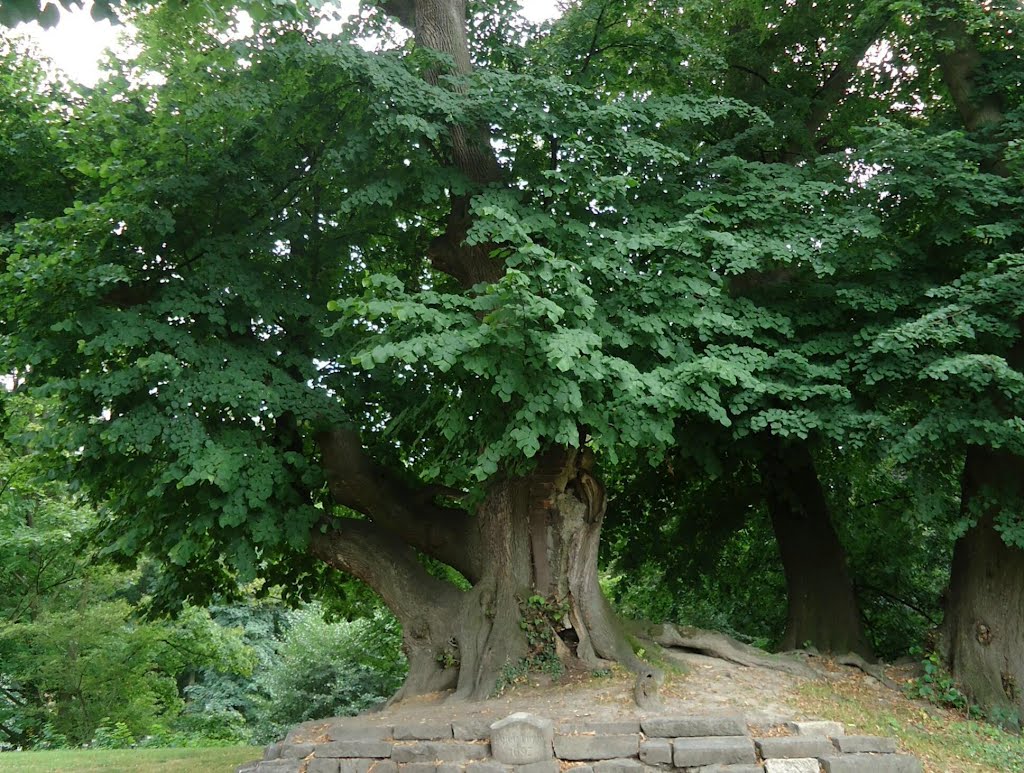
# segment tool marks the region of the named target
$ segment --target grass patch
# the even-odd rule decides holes
[[[240,764],[262,757],[261,747],[218,747],[214,748],[176,748],[112,750],[64,750],[0,753],[0,773],[147,773],[232,773]]]
[[[990,724],[967,719],[962,714],[905,698],[897,692],[881,700],[877,691],[865,689],[863,679],[851,678],[829,684],[809,683],[801,686],[798,697],[801,709],[810,715],[841,722],[845,725],[848,734],[879,735],[899,738],[904,750],[917,756],[928,773],[1024,773],[1024,738],[1007,733]]]

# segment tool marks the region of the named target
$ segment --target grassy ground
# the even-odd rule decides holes
[[[232,773],[239,764],[262,757],[262,749],[257,747],[230,747],[224,748],[182,749],[95,750],[22,752],[0,752],[0,773]]]
[[[866,687],[864,679],[855,677],[828,684],[810,683],[800,687],[800,706],[807,714],[841,722],[845,725],[848,734],[880,735],[899,738],[903,749],[916,755],[929,773],[1024,773],[1024,738],[1003,732],[991,725],[968,720],[961,714],[907,699],[890,691],[882,698],[878,690]]]

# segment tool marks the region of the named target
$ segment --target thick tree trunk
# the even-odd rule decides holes
[[[644,665],[634,654],[598,584],[597,562],[600,533],[605,509],[604,489],[589,471],[589,452],[556,448],[542,457],[532,475],[495,483],[469,523],[467,537],[444,548],[479,552],[458,562],[461,566],[481,567],[467,592],[430,576],[406,542],[408,524],[387,518],[397,508],[367,496],[358,499],[359,503],[372,500],[383,516],[377,521],[344,519],[327,521],[327,531],[314,537],[313,553],[332,566],[358,576],[376,590],[403,625],[403,647],[409,661],[409,676],[396,698],[454,688],[456,698],[481,699],[491,695],[504,667],[534,663],[539,656],[578,661],[591,668],[614,661],[638,671]],[[336,487],[345,491],[344,481],[335,480]],[[526,619],[533,641],[521,624]],[[529,604],[539,597],[544,604]]]
[[[766,442],[761,468],[766,502],[779,548],[787,585],[788,603],[787,623],[781,646],[784,651],[812,645],[819,650],[839,654],[853,652],[869,659],[873,658],[872,649],[864,633],[855,592],[847,567],[845,553],[832,524],[827,503],[811,456],[805,442],[784,443],[771,436]]]
[[[968,453],[962,480],[962,506],[964,513],[981,514],[977,521],[955,545],[950,583],[947,593],[942,646],[952,674],[972,699],[987,709],[996,709],[1007,718],[1015,716],[1018,724],[1024,716],[1024,550],[1007,545],[994,527],[996,517],[1002,507],[1020,505],[1024,492],[1024,458],[988,448],[972,448]]]

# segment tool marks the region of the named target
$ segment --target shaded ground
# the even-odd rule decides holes
[[[661,691],[664,707],[658,712],[640,710],[633,701],[633,675],[617,670],[604,678],[585,673],[569,674],[557,683],[546,677],[536,677],[506,689],[501,696],[479,703],[455,703],[443,695],[422,696],[345,722],[375,724],[392,724],[438,720],[488,724],[517,711],[529,711],[565,724],[588,723],[654,715],[742,714],[749,723],[766,727],[787,719],[824,719],[842,722],[849,733],[898,737],[902,749],[919,757],[928,773],[1024,773],[1024,740],[953,712],[906,698],[900,690],[888,687],[859,670],[817,657],[808,661],[820,678],[810,679],[760,666],[746,666],[678,650],[665,650],[668,672]],[[294,729],[289,739],[295,742],[321,741],[328,722],[311,722]],[[914,676],[913,669],[888,667],[885,676],[901,685]]]

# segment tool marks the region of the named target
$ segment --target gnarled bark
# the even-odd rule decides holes
[[[946,599],[942,647],[952,674],[971,698],[988,709],[999,709],[1006,719],[1015,715],[1018,723],[1024,716],[1024,550],[1006,544],[995,528],[996,518],[1002,507],[1024,501],[1024,459],[1002,451],[985,448],[972,448],[968,453],[962,480],[962,507],[966,516],[980,508],[982,517],[955,544],[951,577]]]
[[[491,695],[505,665],[519,665],[533,653],[522,626],[524,604],[533,596],[548,600],[550,609],[565,610],[559,618],[538,621],[553,635],[547,656],[578,660],[590,668],[616,661],[636,670],[645,666],[634,654],[599,586],[597,568],[599,538],[606,505],[604,489],[590,471],[590,452],[556,448],[543,455],[531,475],[497,481],[472,516],[424,502],[416,491],[387,478],[350,433],[338,430],[318,436],[334,500],[366,514],[367,520],[347,518],[326,519],[324,532],[313,535],[313,553],[332,566],[357,576],[377,591],[403,625],[403,647],[410,663],[409,677],[397,697],[454,688],[456,698],[481,699]],[[412,547],[456,567],[468,567],[472,587],[465,592],[428,574]],[[422,523],[417,525],[410,514],[421,507]]]

